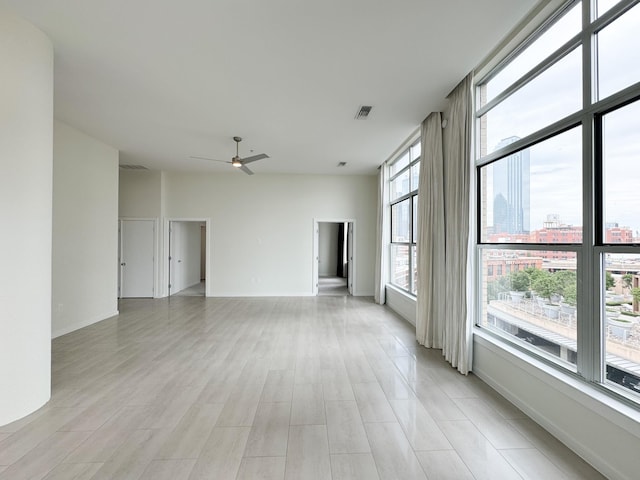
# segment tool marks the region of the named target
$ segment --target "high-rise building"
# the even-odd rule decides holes
[[[493,165],[493,213],[494,233],[512,233],[517,234],[530,232],[530,166],[529,149],[524,149],[500,160]],[[514,136],[503,139],[495,149],[499,149],[518,140],[519,137]]]

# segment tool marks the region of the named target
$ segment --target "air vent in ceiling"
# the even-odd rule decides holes
[[[363,120],[367,119],[373,107],[371,106],[361,106],[358,111],[355,117],[356,120]]]
[[[148,170],[148,168],[144,166],[140,165],[119,165],[120,169],[129,170]]]

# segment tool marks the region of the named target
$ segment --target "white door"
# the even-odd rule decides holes
[[[183,226],[181,222],[171,220],[169,234],[170,232],[170,260],[169,264],[170,272],[170,276],[169,289],[170,295],[180,292],[184,287],[182,279],[183,279],[182,256],[182,230]]]
[[[154,262],[155,220],[121,220],[120,226],[121,236],[120,269],[121,287],[120,298],[145,297],[154,297]]]
[[[347,252],[348,286],[348,291],[350,295],[353,295],[354,269],[354,263],[353,259],[354,255],[354,233],[353,222],[348,222],[347,247]]]
[[[319,223],[316,221],[314,221],[313,261],[313,266],[312,287],[312,291],[313,295],[318,295],[319,281]]]

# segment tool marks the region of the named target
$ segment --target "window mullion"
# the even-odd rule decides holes
[[[579,294],[577,336],[578,350],[577,365],[578,373],[590,381],[600,381],[601,357],[599,326],[600,295],[593,295],[597,290],[596,281],[600,275],[594,275],[599,266],[594,254],[595,237],[594,198],[595,190],[593,156],[594,150],[594,134],[591,114],[584,114],[582,122],[582,146],[583,236],[583,246],[578,256],[577,266],[580,280],[578,286]],[[587,111],[596,97],[593,76],[595,61],[595,37],[586,31],[591,21],[591,0],[583,0],[582,65],[583,112]]]
[[[594,294],[600,291],[600,263],[594,247],[596,241],[595,230],[601,226],[595,224],[595,190],[593,155],[593,123],[591,118],[585,118],[583,130],[583,245],[578,255],[579,289],[577,338],[578,342],[578,371],[586,380],[599,382],[601,378],[600,315],[600,294]]]

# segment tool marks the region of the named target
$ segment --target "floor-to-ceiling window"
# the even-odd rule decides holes
[[[476,83],[476,154],[478,249],[478,288],[477,323],[483,329],[558,368],[576,373],[587,381],[634,402],[640,402],[640,198],[640,4],[636,1],[577,0],[568,2],[500,64]]]
[[[418,184],[420,161],[420,140],[404,151],[389,164],[389,193],[391,229],[389,283],[407,292],[415,295],[417,287],[417,261],[416,240],[417,228],[416,224],[417,212]]]

